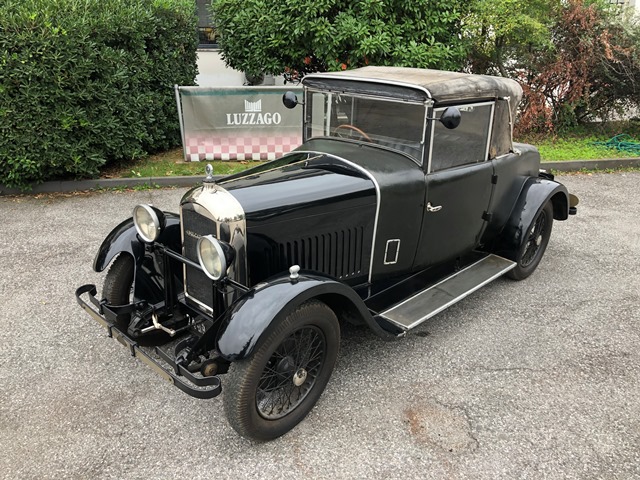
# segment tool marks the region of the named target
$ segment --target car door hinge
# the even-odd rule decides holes
[[[498,179],[498,175],[493,174],[491,179],[491,183],[495,185],[496,184],[497,184]]]
[[[490,222],[492,218],[492,213],[485,211],[482,216],[483,220]]]

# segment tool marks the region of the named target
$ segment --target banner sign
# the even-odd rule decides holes
[[[287,109],[282,102],[282,96],[287,91],[295,91],[300,97],[302,92],[301,88],[269,87],[176,87],[176,95],[180,119],[185,161],[222,160],[273,160],[292,150],[302,143],[302,108]]]

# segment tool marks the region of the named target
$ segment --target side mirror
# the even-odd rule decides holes
[[[461,114],[458,108],[454,107],[447,107],[443,112],[439,120],[445,128],[450,129],[454,129],[458,127],[461,121]]]
[[[283,103],[286,108],[291,109],[295,108],[300,102],[298,100],[297,96],[294,92],[290,91],[288,91],[283,95],[282,99]]]

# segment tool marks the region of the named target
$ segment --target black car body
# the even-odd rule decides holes
[[[258,439],[272,439],[290,430],[311,410],[329,379],[337,355],[341,321],[366,325],[383,338],[395,339],[502,274],[523,280],[535,270],[547,246],[553,220],[566,220],[578,203],[552,175],[540,171],[540,156],[533,146],[512,143],[512,124],[522,91],[516,82],[502,78],[409,68],[368,67],[351,71],[310,75],[304,78],[304,144],[282,158],[216,182],[210,177],[184,195],[177,215],[142,204],[104,240],[93,265],[97,272],[111,266],[99,301],[94,285],[81,286],[76,294],[80,304],[116,338],[168,380],[191,395],[206,399],[219,394],[225,382],[224,406],[230,423],[241,435]],[[294,109],[299,102],[293,94],[286,94],[285,104]]]

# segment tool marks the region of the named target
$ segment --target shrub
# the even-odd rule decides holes
[[[459,34],[460,19],[466,2],[461,0],[362,0],[300,0],[278,1],[250,0],[212,0],[211,4],[223,57],[227,65],[251,74],[284,74],[287,79],[294,81],[309,72],[346,69],[369,65],[386,65],[457,69],[462,66],[465,54]]]
[[[195,7],[192,0],[4,0],[0,4],[0,183],[26,188],[31,184],[62,176],[87,177],[96,175],[100,167],[109,162],[131,159],[179,144],[179,130],[173,84],[193,84],[196,73],[196,53],[197,43]]]

